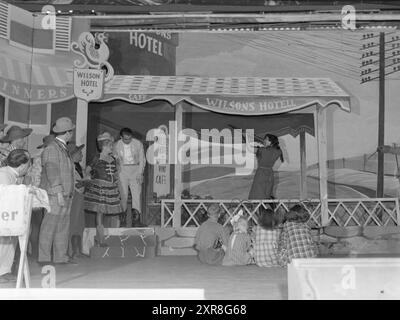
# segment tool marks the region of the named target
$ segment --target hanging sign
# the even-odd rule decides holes
[[[158,197],[170,194],[170,166],[167,162],[168,156],[168,127],[162,124],[159,128],[161,134],[157,134],[157,139],[155,142],[155,146],[154,150],[155,154],[154,172],[153,179],[153,190],[157,195]]]
[[[88,69],[74,69],[74,93],[76,97],[88,102],[93,100],[97,100],[101,99],[103,95],[104,77],[104,70]]]

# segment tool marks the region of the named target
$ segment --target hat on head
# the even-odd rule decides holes
[[[75,128],[75,125],[73,124],[71,119],[67,117],[63,117],[58,119],[57,120],[55,125],[53,128],[53,132],[56,133],[60,133],[72,130]]]
[[[54,141],[55,137],[55,136],[51,134],[46,136],[43,139],[43,143],[36,148],[39,149],[47,147],[50,143]]]
[[[11,142],[16,140],[22,138],[29,136],[32,132],[33,130],[29,128],[22,128],[18,126],[13,126],[8,129],[6,136],[2,137],[4,138],[0,140],[4,142]]]
[[[67,146],[68,152],[69,150],[70,155],[72,155],[82,150],[85,146],[84,144],[83,144],[79,146],[78,146],[74,143],[68,143]]]
[[[0,131],[4,130],[7,126],[7,124],[0,124]]]
[[[110,133],[106,132],[105,132],[101,134],[97,137],[97,141],[101,141],[108,140],[112,141],[114,140]]]

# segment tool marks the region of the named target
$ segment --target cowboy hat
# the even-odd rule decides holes
[[[74,143],[68,143],[67,146],[68,152],[69,150],[70,155],[72,155],[78,152],[84,148],[86,146],[83,144],[79,146],[78,146]]]
[[[70,131],[74,129],[75,127],[75,125],[73,124],[71,119],[67,117],[64,117],[57,119],[55,126],[53,128],[53,132],[56,133],[60,133]]]
[[[27,128],[22,128],[18,126],[13,126],[8,129],[6,136],[5,136],[0,140],[3,142],[11,142],[16,140],[22,138],[29,136],[32,133],[33,129]]]
[[[36,148],[39,149],[46,147],[52,142],[54,141],[55,137],[55,136],[51,134],[46,136],[43,139],[43,143]]]

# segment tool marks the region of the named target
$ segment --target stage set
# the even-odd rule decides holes
[[[171,32],[109,29],[100,19],[56,16],[54,29],[46,30],[37,27],[44,16],[36,15],[0,1],[0,123],[33,128],[28,147],[33,154],[56,119],[66,115],[76,123],[75,140],[77,145],[85,144],[83,165],[89,164],[96,152],[96,136],[107,130],[117,139],[120,128],[131,127],[148,152],[154,142],[146,136],[151,129],[162,129],[166,134],[167,163],[146,164],[141,200],[143,228],[106,228],[107,248],[95,247],[95,226],[87,224],[83,236],[83,251],[92,257],[80,260],[79,267],[58,267],[56,286],[60,288],[203,288],[207,299],[288,299],[287,269],[252,266],[229,268],[203,266],[197,261],[193,247],[195,233],[203,220],[205,211],[213,203],[219,204],[229,219],[242,209],[249,221],[257,225],[256,214],[260,206],[268,207],[273,203],[277,212],[287,212],[293,204],[303,202],[311,217],[309,222],[322,257],[395,256],[400,253],[399,204],[391,178],[385,178],[390,190],[379,198],[374,197],[376,173],[369,170],[366,161],[363,169],[344,166],[346,147],[353,164],[357,153],[365,155],[376,143],[365,143],[371,132],[357,134],[358,128],[368,126],[371,117],[365,111],[373,108],[372,85],[366,89],[358,81],[349,65],[358,62],[358,40],[367,32],[338,30],[323,31]],[[207,154],[210,161],[204,164],[196,162],[182,163],[177,158],[193,159],[204,154],[205,150],[196,150],[196,143],[210,139],[220,152],[224,149],[222,132],[234,134],[234,129],[253,130],[258,137],[268,133],[278,136],[283,143],[285,161],[276,171],[275,200],[248,200],[248,191],[254,171],[254,156],[245,157],[242,152],[249,135],[240,135],[242,141],[231,143],[232,151],[242,154],[243,163],[224,163],[220,154]],[[42,286],[40,269],[31,262],[31,287]],[[208,137],[189,137],[188,128],[199,134],[203,129],[214,130]],[[358,146],[352,150],[344,135]],[[25,28],[31,31],[30,36],[19,31]],[[326,56],[324,46],[333,47]],[[316,51],[309,57],[308,47]],[[345,69],[352,75],[346,79]],[[337,66],[343,58],[343,67]],[[302,64],[309,64],[308,71]],[[337,165],[343,158],[343,166]]]

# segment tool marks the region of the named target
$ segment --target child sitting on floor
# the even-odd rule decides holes
[[[228,235],[222,225],[218,223],[220,209],[218,204],[212,204],[209,208],[207,214],[208,218],[197,230],[195,238],[194,247],[198,252],[198,256],[199,260],[203,263],[215,265],[220,265],[224,257],[224,251],[222,247],[226,246],[228,241]]]
[[[271,267],[280,266],[278,256],[278,246],[279,238],[281,231],[278,227],[281,221],[278,216],[273,210],[262,207],[259,211],[260,213],[258,220],[258,226],[254,226],[255,240],[254,250],[255,256],[255,262],[257,266],[264,267]]]
[[[306,224],[310,217],[309,213],[306,210],[300,203],[291,208],[286,217],[280,238],[278,247],[280,262],[283,265],[287,265],[294,258],[313,258],[317,256],[318,250],[311,233],[311,228]]]
[[[246,265],[250,264],[252,260],[253,252],[251,246],[251,239],[248,233],[248,221],[243,217],[238,217],[237,221],[233,222],[233,226],[234,230],[229,239],[228,244],[226,248],[225,256],[222,263],[225,266],[242,265]]]

